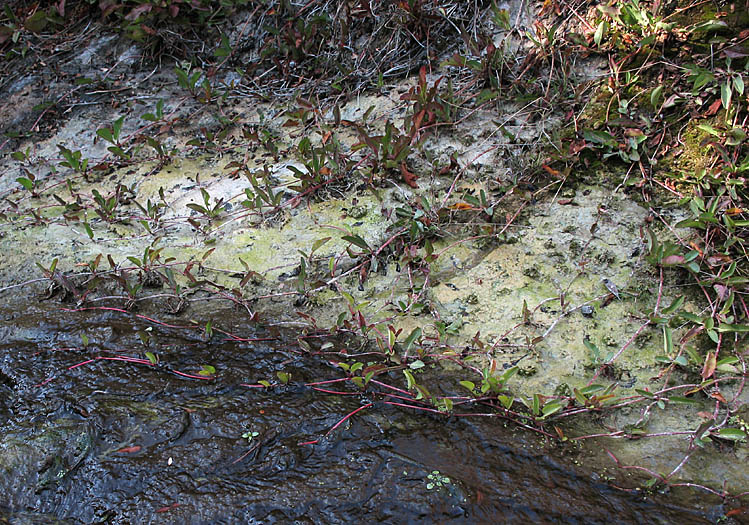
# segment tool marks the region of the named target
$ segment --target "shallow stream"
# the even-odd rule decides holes
[[[352,523],[360,521],[391,523],[697,523],[714,521],[715,516],[670,503],[663,495],[649,497],[616,489],[589,473],[554,458],[553,451],[532,433],[512,427],[495,418],[451,418],[387,404],[385,394],[364,396],[338,382],[324,386],[329,391],[347,391],[350,395],[325,393],[303,384],[342,377],[327,359],[301,351],[292,338],[262,329],[247,337],[274,338],[269,341],[229,341],[219,333],[207,344],[193,330],[166,327],[128,313],[109,311],[68,312],[51,302],[0,309],[0,523]],[[160,364],[102,359],[120,356],[142,359],[146,350],[138,332],[150,338],[149,348]],[[263,379],[277,383],[277,371],[291,373],[290,385],[268,388],[248,387]],[[198,375],[203,365],[215,366],[215,379],[193,379],[179,374]],[[239,316],[233,327],[248,333]],[[396,376],[383,375],[381,381],[394,383]],[[332,428],[359,407],[365,408]]]

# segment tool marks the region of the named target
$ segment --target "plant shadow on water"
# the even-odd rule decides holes
[[[433,521],[444,523],[529,522],[600,523],[707,522],[705,514],[614,489],[589,474],[551,458],[535,436],[509,428],[494,418],[450,418],[384,405],[378,396],[334,395],[314,390],[303,383],[339,377],[341,372],[321,358],[298,351],[293,338],[262,342],[207,342],[157,325],[150,331],[159,344],[150,347],[160,360],[159,364],[101,359],[69,369],[96,356],[137,355],[144,348],[132,324],[110,312],[68,313],[31,305],[23,311],[1,311],[0,418],[4,431],[0,441],[0,523],[286,523],[296,520],[312,523],[348,523],[361,518],[398,523]],[[198,370],[206,362],[215,368],[215,377],[202,380],[176,376],[175,370]],[[261,389],[256,383],[260,378],[275,378],[281,369],[292,375],[289,383]],[[333,429],[346,415],[363,406],[361,410]],[[82,333],[87,333],[86,344],[77,348]]]

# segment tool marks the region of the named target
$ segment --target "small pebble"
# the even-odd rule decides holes
[[[583,316],[588,317],[592,317],[594,312],[594,308],[589,305],[585,305],[581,307],[581,312]]]

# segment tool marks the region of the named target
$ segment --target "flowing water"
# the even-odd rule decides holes
[[[254,337],[276,337],[270,341],[228,341],[218,333],[206,344],[195,330],[170,328],[115,311],[66,312],[50,304],[7,307],[0,311],[0,523],[352,523],[358,521],[393,523],[428,522],[451,523],[699,523],[713,521],[705,512],[665,503],[662,496],[646,497],[616,489],[560,460],[532,433],[507,426],[497,418],[451,418],[386,404],[382,395],[360,395],[336,382],[326,386],[326,390],[345,391],[351,395],[324,393],[303,384],[342,376],[327,360],[301,351],[289,336],[258,329]],[[159,358],[159,365],[100,358],[123,356],[142,359],[145,349],[138,332],[151,338],[149,349]],[[271,388],[243,387],[264,379],[276,381],[277,371],[292,373],[290,385]],[[197,374],[203,364],[216,367],[216,379],[193,379],[177,373]],[[396,383],[395,375],[379,377],[384,382]],[[365,407],[332,430],[347,414]],[[240,317],[228,325],[242,330]],[[101,359],[70,369],[97,356]]]

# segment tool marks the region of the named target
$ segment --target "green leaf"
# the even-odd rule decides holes
[[[644,38],[639,42],[637,47],[640,48],[640,49],[653,44],[655,41],[656,36],[653,34],[650,35]]]
[[[579,389],[575,388],[573,390],[575,399],[581,406],[585,406],[589,403],[589,399],[581,393]]]
[[[516,374],[518,372],[519,368],[518,366],[514,366],[504,372],[500,378],[500,382],[504,385],[508,382],[510,378]]]
[[[113,127],[112,129],[114,138],[117,142],[119,139],[121,130],[123,122],[124,122],[124,115],[118,119],[113,122]]]
[[[198,372],[200,374],[198,375],[207,376],[211,376],[215,374],[216,372],[216,368],[211,365],[202,365],[202,370]]]
[[[606,28],[607,24],[606,21],[601,21],[598,26],[594,34],[594,42],[596,46],[600,46],[602,40],[606,32]]]
[[[716,136],[720,136],[720,132],[718,131],[714,128],[713,127],[706,124],[698,124],[697,128],[710,134]]]
[[[127,259],[129,260],[138,267],[140,268],[142,265],[142,261],[132,256],[128,256]]]
[[[416,386],[416,382],[414,377],[410,370],[403,370],[403,372],[406,378],[407,382],[407,390],[411,390]]]
[[[557,412],[563,408],[562,404],[558,401],[552,401],[546,404],[545,404],[542,410],[542,414],[544,418],[545,418]]]
[[[35,33],[40,33],[46,28],[48,21],[46,10],[40,9],[25,20],[24,25],[30,32]]]
[[[22,185],[25,189],[29,191],[33,190],[34,184],[31,180],[25,177],[20,177],[16,179],[17,182]]]
[[[31,108],[35,111],[45,111],[45,110],[55,106],[54,102],[49,101],[47,102],[40,103]],[[16,135],[20,137],[20,134]],[[10,133],[7,134],[10,136]],[[11,137],[14,138],[16,137]]]
[[[728,25],[725,21],[712,19],[710,20],[704,21],[696,24],[692,30],[694,32],[720,32],[724,31],[728,29]]]
[[[662,310],[662,315],[668,315],[680,309],[683,304],[685,300],[685,296],[679,296],[666,308]]]
[[[342,236],[342,240],[349,242],[367,251],[371,251],[371,249],[367,243],[364,239],[357,235],[352,236],[346,235],[348,236]]]
[[[651,92],[650,101],[654,109],[657,109],[661,101],[662,97],[663,89],[663,85],[659,85]]]
[[[594,384],[580,389],[580,392],[584,395],[588,396],[587,395],[604,390],[604,389],[603,385],[598,384]]]
[[[598,130],[583,130],[583,138],[587,141],[607,146],[614,148],[618,146],[618,142],[612,135],[607,132]]]
[[[722,428],[717,431],[717,437],[724,439],[736,441],[740,441],[746,439],[747,435],[745,431],[735,428]]]
[[[498,398],[504,408],[509,410],[513,404],[514,400],[511,396],[503,395],[499,395]]]
[[[717,332],[749,332],[749,325],[743,324],[735,324],[721,323],[717,328]]]
[[[724,109],[728,110],[731,102],[732,94],[731,83],[727,80],[721,86],[721,101]]]
[[[424,367],[425,363],[421,360],[417,360],[409,364],[409,368],[413,370],[416,370]]]
[[[410,334],[404,342],[405,350],[408,351],[416,339],[417,339],[421,336],[422,332],[420,328],[415,328]]]
[[[673,354],[673,349],[672,334],[671,330],[667,324],[662,325],[662,329],[664,340],[664,350],[665,354],[669,356]]]
[[[310,254],[314,252],[326,243],[332,238],[330,237],[324,237],[326,238],[321,238],[314,241]]]
[[[695,349],[689,346],[685,346],[685,351],[689,356],[689,357],[693,364],[698,366],[701,365],[702,361],[701,357],[699,355],[695,350]]]
[[[221,44],[218,48],[214,50],[214,56],[219,58],[229,56],[231,52],[230,44],[227,36],[222,34],[221,37]]]
[[[459,382],[459,384],[471,392],[473,392],[475,388],[475,384],[470,381],[464,380]]]
[[[597,362],[600,358],[600,349],[586,337],[588,336],[584,337],[583,342],[586,347],[591,353],[593,361]]]
[[[115,143],[114,136],[113,138],[112,131],[108,128],[101,128],[96,131],[97,135],[106,141],[111,143]]]
[[[741,74],[738,74],[733,77],[733,86],[736,91],[741,95],[743,96],[744,92],[744,82]]]
[[[144,353],[146,357],[152,365],[156,365],[158,361],[156,357],[156,355],[149,351]]]
[[[187,207],[200,213],[205,215],[209,215],[211,213],[206,208],[196,203],[187,203],[186,205]]]
[[[689,398],[681,396],[671,396],[668,401],[679,404],[698,405],[700,404],[700,402],[696,400]]]

